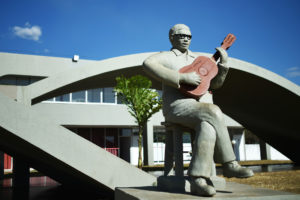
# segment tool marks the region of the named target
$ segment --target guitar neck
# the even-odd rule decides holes
[[[225,49],[223,50],[228,50],[232,44],[233,44],[236,39],[236,37],[232,34],[228,34],[223,41],[221,45],[221,48]],[[212,57],[212,58],[216,63],[217,61],[220,57],[220,55],[219,51],[216,51]]]
[[[217,61],[220,57],[220,55],[219,51],[216,51],[212,57],[212,58],[216,63]]]

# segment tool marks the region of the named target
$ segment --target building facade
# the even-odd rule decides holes
[[[149,54],[142,54],[137,56],[121,58],[121,61],[117,59],[110,59],[103,61],[80,60],[75,62],[71,59],[4,53],[0,53],[0,92],[17,101],[23,96],[24,87],[32,89],[32,108],[38,112],[49,117],[54,121],[69,129],[75,134],[79,135],[102,148],[136,166],[138,158],[137,136],[138,137],[136,124],[134,119],[128,112],[126,106],[121,103],[113,89],[115,77],[122,74],[132,75],[132,71],[126,69],[136,65],[129,63],[136,59],[140,64]],[[229,117],[225,116],[227,126],[233,143],[233,147],[238,160],[283,159],[289,159],[277,151],[254,136],[248,131],[243,128],[240,124]],[[146,163],[151,165],[164,162],[164,128],[161,124],[164,120],[162,112],[158,112],[149,121],[147,127],[147,141],[144,148],[147,148]],[[184,138],[184,158],[185,162],[189,162],[191,158],[191,147],[189,135],[185,133]],[[13,159],[8,155],[4,153],[4,168],[8,170],[12,168]],[[87,79],[84,79],[82,74],[94,70],[99,70],[99,72],[89,75]],[[46,79],[51,79],[55,86],[48,84]],[[121,66],[115,74],[115,65]],[[260,147],[265,147],[266,151],[261,153]],[[130,64],[122,66],[122,60]],[[155,86],[160,94],[159,86]],[[45,85],[38,83],[44,81]],[[40,90],[40,94],[34,92]]]

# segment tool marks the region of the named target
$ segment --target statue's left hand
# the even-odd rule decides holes
[[[227,51],[220,47],[217,47],[216,49],[220,54],[220,60],[219,64],[220,64],[225,67],[227,67],[228,56]]]

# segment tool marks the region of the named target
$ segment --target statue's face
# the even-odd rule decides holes
[[[173,35],[171,42],[172,42],[173,48],[175,48],[179,50],[184,53],[186,51],[187,51],[190,45],[191,41],[191,34],[190,30],[186,29],[179,29],[181,30],[177,30],[175,35]]]

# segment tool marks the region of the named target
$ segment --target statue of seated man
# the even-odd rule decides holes
[[[201,78],[195,72],[187,73],[179,73],[179,69],[192,63],[197,56],[188,49],[191,42],[192,35],[189,27],[183,24],[177,24],[170,29],[169,34],[169,38],[173,48],[169,51],[161,52],[151,56],[144,61],[143,65],[146,72],[153,77],[162,82],[163,88],[163,111],[166,121],[179,124],[186,127],[193,129],[196,133],[194,142],[192,159],[188,171],[191,181],[191,193],[202,196],[212,196],[216,194],[215,189],[209,180],[211,175],[213,161],[218,163],[222,163],[223,169],[223,173],[225,177],[236,177],[243,178],[253,176],[253,172],[249,168],[242,167],[238,164],[234,153],[227,128],[225,123],[223,114],[219,107],[213,104],[211,94],[208,92],[198,99],[188,97],[181,93],[179,89],[181,84],[188,84],[196,86],[201,84]],[[221,48],[217,48],[220,54],[220,61],[217,65],[219,70],[217,75],[211,82],[210,89],[216,89],[222,86],[228,71],[227,62],[227,52]]]

